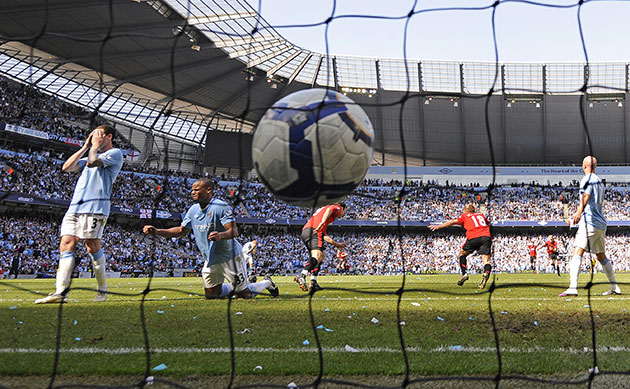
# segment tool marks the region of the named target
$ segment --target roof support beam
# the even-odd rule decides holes
[[[285,59],[267,71],[267,75],[268,77],[274,74],[283,67],[290,62],[296,57],[303,52],[299,48],[294,54],[290,55]]]

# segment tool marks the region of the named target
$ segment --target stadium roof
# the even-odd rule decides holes
[[[250,130],[266,108],[282,96],[297,90],[318,85],[343,90],[435,91],[445,93],[485,94],[493,84],[497,66],[493,63],[469,63],[365,58],[336,56],[331,57],[294,46],[270,26],[243,0],[55,0],[2,0],[0,7],[0,72],[104,114],[194,143],[204,143],[205,128]],[[586,73],[584,64],[567,64],[518,64],[504,64],[502,68],[502,87],[515,93],[579,93]],[[589,64],[589,75],[592,85],[607,85],[600,93],[628,90],[628,65],[621,63]]]
[[[282,95],[308,86],[291,83],[299,73],[302,80],[313,78],[322,56],[295,47],[270,28],[250,34],[256,24],[256,12],[243,2],[233,1],[194,1],[189,13],[186,9],[187,1],[75,0],[61,0],[48,3],[40,0],[5,0],[0,7],[0,33],[4,41],[19,42],[26,46],[3,46],[5,56],[34,63],[40,69],[59,75],[72,72],[80,75],[67,75],[74,81],[84,81],[90,69],[106,75],[103,84],[90,85],[106,93],[114,91],[147,98],[157,113],[175,98],[177,103],[170,110],[180,112],[196,108],[189,115],[207,119],[193,131],[171,134],[200,142],[211,117],[218,115],[241,118],[249,123],[254,123],[270,105]],[[30,46],[36,49],[37,58],[25,58]],[[29,82],[37,81],[46,90],[47,83],[30,75]],[[152,92],[141,93],[136,86]],[[149,127],[150,119],[143,124]]]

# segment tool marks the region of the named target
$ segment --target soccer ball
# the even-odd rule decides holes
[[[259,178],[271,193],[290,204],[307,207],[318,207],[336,202],[354,190],[363,181],[372,160],[374,131],[366,112],[349,98],[337,92],[323,89],[309,89],[293,93],[285,97],[268,109],[258,124],[253,137],[252,148],[253,163]]]

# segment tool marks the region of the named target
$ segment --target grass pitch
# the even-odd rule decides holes
[[[406,348],[410,373],[414,376],[494,376],[500,370],[490,309],[491,305],[499,343],[502,374],[533,376],[588,373],[594,362],[592,320],[595,327],[597,364],[600,371],[629,371],[630,339],[628,335],[630,300],[628,295],[609,297],[600,295],[609,288],[604,274],[595,275],[590,298],[583,288],[579,297],[561,298],[556,295],[568,286],[568,275],[529,274],[499,275],[494,279],[496,288],[490,295],[491,282],[482,292],[476,289],[480,276],[475,274],[462,288],[457,286],[458,275],[407,275],[397,317],[398,296],[396,292],[402,285],[402,276],[323,276],[318,279],[324,289],[310,298],[288,277],[273,278],[280,289],[280,298],[260,296],[252,300],[203,300],[200,278],[154,278],[143,306],[141,300],[149,279],[109,279],[110,295],[106,303],[93,303],[95,280],[73,280],[69,302],[62,306],[58,372],[59,377],[81,377],[80,383],[102,383],[102,377],[131,378],[143,377],[148,366],[153,377],[176,381],[201,376],[230,376],[234,357],[234,374],[255,382],[281,377],[316,377],[320,370],[319,341],[323,376],[400,376],[406,371],[399,329]],[[14,379],[50,376],[54,364],[60,304],[34,305],[33,301],[53,290],[55,280],[1,280],[0,290],[0,375]],[[630,275],[618,274],[622,292],[629,292]],[[141,305],[144,309],[147,339],[151,352],[147,358],[141,313]],[[591,275],[582,274],[580,287],[584,287]],[[231,337],[236,351],[231,354]]]

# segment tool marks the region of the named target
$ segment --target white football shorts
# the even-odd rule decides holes
[[[245,268],[252,268],[253,270],[254,264],[254,260],[252,255],[250,254],[243,253],[242,255]]]
[[[108,217],[101,214],[66,214],[63,219],[61,227],[60,236],[68,235],[77,237],[83,240],[86,239],[101,239],[103,234]]]
[[[582,224],[579,227],[575,237],[575,246],[583,249],[587,252],[595,254],[601,253],[605,252],[605,245],[604,243],[606,230],[602,230],[596,229],[592,227],[587,227]]]
[[[208,267],[206,263],[202,270],[202,275],[204,288],[211,288],[222,284],[226,278],[232,285],[235,293],[245,290],[248,285],[248,277],[246,268],[241,253],[237,257],[224,263],[214,264]]]

